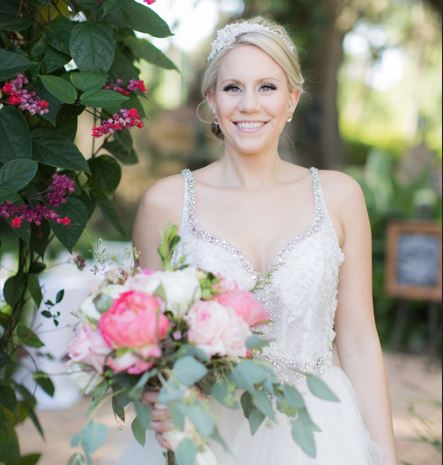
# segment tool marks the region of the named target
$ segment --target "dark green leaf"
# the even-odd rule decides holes
[[[21,112],[14,107],[7,105],[0,109],[0,162],[5,162],[11,160],[24,158],[29,159],[31,158],[32,150],[31,139],[27,124]]]
[[[71,54],[70,53],[70,47],[69,47],[72,30],[75,24],[72,20],[62,15],[58,15],[55,19],[45,26],[44,33],[45,38],[48,44],[49,44],[55,49],[67,55]]]
[[[30,267],[29,272],[34,274],[38,274],[42,272],[46,267],[47,266],[45,263],[41,262],[33,262]]]
[[[41,60],[39,68],[39,72],[46,74],[48,74],[62,68],[71,60],[70,56],[60,52],[50,47],[49,46]]]
[[[30,274],[28,277],[28,288],[32,298],[37,306],[38,307],[39,307],[43,298],[43,297],[40,285],[38,278],[35,274]]]
[[[36,162],[26,159],[17,159],[15,160],[11,160],[5,163],[0,169],[0,184],[7,187],[18,191],[27,185],[34,177],[37,171],[38,166]]]
[[[107,196],[112,194],[117,188],[121,179],[121,168],[118,162],[112,157],[107,155],[103,155],[98,157],[89,159],[88,163],[92,176],[91,181],[92,191],[97,195]]]
[[[76,101],[77,97],[77,91],[67,80],[57,76],[45,75],[39,75],[40,79],[47,90],[55,97],[63,103],[72,104]]]
[[[58,291],[56,295],[56,303],[60,303],[62,300],[64,296],[64,289],[63,289],[59,291]]]
[[[105,83],[108,77],[106,73],[92,72],[80,72],[76,71],[70,73],[70,78],[72,83],[76,88],[80,90],[85,91],[92,89],[101,89]]]
[[[100,108],[106,108],[116,106],[121,106],[124,102],[128,100],[128,97],[117,92],[111,90],[101,89],[93,89],[85,92],[81,95],[80,100],[82,104],[89,107]]]
[[[36,382],[49,396],[53,397],[55,391],[55,387],[52,381],[49,377],[48,374],[41,371],[35,371],[33,374],[33,378]]]
[[[133,61],[132,55],[128,55],[123,53],[118,49],[117,49],[114,61],[110,70],[111,75],[116,78],[120,78],[126,80],[132,79],[133,77],[138,75],[140,71],[134,66]]]
[[[95,387],[92,393],[92,398],[89,404],[88,409],[88,416],[92,415],[94,411],[102,401],[104,398],[109,388],[109,384],[105,381],[103,381]]]
[[[22,17],[18,16],[17,13],[21,7],[21,3],[17,0],[9,0],[7,1],[0,1],[0,30],[5,31],[22,31],[29,28],[33,23],[34,20],[33,16],[26,16],[26,14]]]
[[[14,203],[18,202],[20,199],[20,197],[16,191],[7,187],[1,186],[0,187],[0,203],[2,203],[6,200],[8,200]]]
[[[137,59],[142,59],[159,67],[166,69],[174,70],[178,71],[178,68],[176,66],[165,54],[146,39],[132,37],[125,40],[125,44],[131,49]]]
[[[104,24],[84,22],[75,26],[72,31],[70,41],[70,52],[80,71],[92,71],[107,72],[110,68],[113,62],[115,53],[115,42],[112,28]]]
[[[114,415],[120,419],[123,423],[125,420],[125,412],[124,408],[119,402],[118,397],[114,396],[112,398],[112,407]]]
[[[39,338],[31,329],[27,327],[22,324],[18,324],[16,331],[17,336],[24,345],[31,347],[39,348],[44,346],[44,344]]]
[[[130,165],[137,164],[138,160],[137,154],[132,147],[129,151],[118,142],[119,141],[113,140],[115,141],[105,141],[103,146],[106,150],[123,164]]]
[[[27,276],[23,274],[18,274],[7,279],[4,285],[3,291],[4,297],[7,303],[13,308],[18,302],[21,296],[23,296],[26,288],[27,280]]]
[[[47,101],[48,103],[48,112],[40,116],[43,119],[49,122],[53,126],[55,126],[59,111],[61,110],[63,103],[55,97],[45,88],[40,80],[35,81],[35,90],[39,97]],[[72,111],[73,106],[67,107]]]
[[[56,208],[56,210],[60,217],[68,216],[71,220],[71,223],[67,226],[62,225],[55,222],[51,221],[51,226],[58,240],[72,253],[72,249],[76,244],[82,233],[89,217],[87,209],[78,199],[70,197],[66,203]]]
[[[32,454],[29,454],[21,457],[19,464],[20,465],[36,465],[39,460],[42,454],[36,453]]]
[[[5,384],[0,384],[0,404],[4,406],[4,407],[14,413],[17,407],[17,401],[16,396],[14,391],[9,385]]]
[[[191,439],[183,439],[179,444],[175,450],[175,457],[178,465],[194,465],[196,459],[197,453],[197,449],[195,445]]]
[[[7,428],[0,436],[0,461],[6,465],[19,465],[20,461],[20,454],[18,440],[16,432],[13,428]]]
[[[143,5],[135,2],[131,2],[109,15],[106,19],[106,21],[116,26],[135,30],[141,32],[147,33],[154,37],[165,38],[173,35],[168,25],[157,13]]]
[[[50,227],[48,221],[44,221],[41,225],[32,225],[31,228],[30,244],[33,250],[41,257],[43,257],[49,242]],[[35,273],[32,270],[31,273]]]
[[[327,385],[320,377],[312,375],[307,375],[306,378],[308,387],[312,394],[319,398],[330,401],[335,402],[340,402],[339,398],[333,393]]]
[[[6,50],[0,47],[0,82],[16,76],[16,74],[25,70],[29,68],[33,64],[25,55],[12,52]]]
[[[121,8],[131,0],[105,0],[103,4],[104,15],[105,14],[106,15]]]
[[[33,158],[44,164],[70,170],[76,171],[80,170],[89,172],[89,168],[87,162],[74,143],[66,137],[58,134],[55,131],[47,129],[37,129],[32,132]]]
[[[110,222],[115,229],[123,236],[125,236],[126,232],[118,214],[118,213],[111,201],[105,197],[98,197],[97,200],[98,205],[105,219]]]
[[[141,446],[144,446],[146,439],[146,433],[145,429],[141,426],[140,422],[137,417],[132,421],[131,425],[131,429],[134,437]]]

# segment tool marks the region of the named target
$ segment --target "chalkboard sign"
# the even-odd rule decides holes
[[[442,278],[441,267],[442,263],[441,246],[441,226],[438,222],[418,221],[396,221],[388,225],[386,289],[388,295],[405,298],[435,301],[441,301],[442,295]]]

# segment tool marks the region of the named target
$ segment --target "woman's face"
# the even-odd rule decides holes
[[[290,92],[286,75],[282,68],[266,53],[257,47],[249,45],[240,45],[228,52],[224,58],[219,70],[216,89],[214,95],[208,95],[208,102],[215,111],[219,125],[224,135],[225,143],[241,153],[249,154],[262,152],[278,146],[278,141],[288,118],[295,111],[300,95],[299,91]]]

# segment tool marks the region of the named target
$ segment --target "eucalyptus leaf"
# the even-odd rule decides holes
[[[298,413],[297,417],[295,419],[291,430],[292,436],[294,440],[309,457],[314,458],[316,457],[317,453],[314,435],[314,429],[311,421],[306,411],[302,409]]]
[[[191,386],[201,379],[207,374],[208,370],[203,364],[199,362],[194,358],[190,356],[184,356],[176,361],[173,368],[173,375],[177,378],[179,382],[187,386]]]
[[[251,412],[248,418],[249,425],[251,434],[254,435],[258,429],[262,424],[264,421],[266,417],[265,416],[261,411],[256,408],[254,408]]]
[[[92,454],[105,443],[108,435],[107,427],[102,424],[96,423],[90,420],[85,426],[82,431],[81,443],[86,453]]]
[[[294,387],[288,384],[284,384],[283,387],[283,392],[286,400],[289,405],[294,408],[299,409],[305,408],[305,403],[303,398],[299,391]]]
[[[272,404],[268,396],[264,391],[260,390],[256,390],[253,395],[253,400],[256,407],[265,415],[269,418],[273,420],[275,419],[275,415]]]
[[[313,375],[307,375],[306,378],[309,389],[315,396],[324,400],[335,402],[340,402],[340,400],[331,390],[324,381],[320,377]]]
[[[210,437],[214,430],[215,426],[215,421],[211,413],[204,408],[200,403],[188,406],[187,404],[184,408],[184,412],[196,428],[201,435],[206,438]]]
[[[191,439],[183,439],[174,451],[176,460],[178,465],[195,465],[195,461],[197,454],[197,449],[195,445]]]
[[[131,425],[131,429],[134,437],[141,446],[144,446],[146,439],[146,430],[141,426],[140,422],[137,417],[132,421]]]
[[[135,401],[134,404],[138,420],[142,428],[146,430],[150,428],[152,416],[152,411],[150,406],[139,401]]]

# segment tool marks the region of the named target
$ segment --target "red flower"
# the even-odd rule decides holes
[[[64,218],[59,218],[57,219],[57,223],[64,225],[69,225],[71,223],[71,219],[68,217],[62,217]]]
[[[22,219],[20,217],[16,217],[12,219],[11,223],[11,227],[15,229],[17,229],[21,227],[22,223]]]

